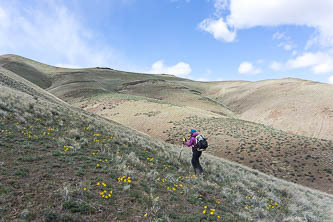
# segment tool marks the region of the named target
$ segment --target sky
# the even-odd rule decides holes
[[[15,54],[56,66],[77,68],[102,66],[125,71],[158,74],[165,73],[200,81],[215,81],[240,80],[253,81],[286,78],[298,78],[333,84],[333,12],[333,0],[172,0],[10,0],[0,0],[0,54]]]

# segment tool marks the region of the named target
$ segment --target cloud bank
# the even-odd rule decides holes
[[[210,33],[218,40],[223,40],[227,42],[231,42],[235,40],[237,30],[243,29],[247,29],[260,26],[267,27],[272,27],[284,25],[294,25],[307,26],[316,29],[318,35],[312,40],[320,42],[323,45],[328,45],[333,46],[333,27],[331,21],[333,21],[333,1],[320,1],[320,3],[316,0],[295,0],[291,1],[287,0],[233,0],[215,0],[214,5],[216,12],[216,18],[211,18],[203,20],[199,25],[201,29]],[[227,11],[229,14],[223,19],[221,15],[220,11]]]
[[[164,60],[160,60],[154,63],[149,71],[149,73],[154,74],[170,74],[178,76],[186,76],[192,72],[192,70],[189,64],[182,62],[177,63],[176,65],[170,66],[166,66],[163,61]]]
[[[259,68],[255,68],[252,63],[248,62],[244,61],[246,62],[241,63],[238,69],[238,72],[241,74],[257,74],[261,73],[261,70]]]
[[[60,65],[68,67],[79,67],[102,66],[110,65],[110,61],[114,59],[112,49],[97,43],[97,38],[91,30],[81,23],[79,18],[58,1],[52,1],[34,2],[34,4],[26,5],[23,7],[19,1],[0,1],[0,54],[10,53],[15,54],[25,55],[53,65]]]

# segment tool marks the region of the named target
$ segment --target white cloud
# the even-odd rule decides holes
[[[113,51],[109,47],[102,43],[98,43],[95,33],[88,29],[73,12],[57,1],[51,1],[37,2],[31,6],[22,7],[18,1],[10,1],[6,2],[0,1],[0,54],[6,54],[8,53],[17,54],[40,60],[46,63],[53,64],[69,64],[66,66],[78,67],[101,66],[110,65],[110,61],[114,61]]]
[[[331,84],[333,84],[333,75],[328,78],[328,82]]]
[[[282,41],[278,44],[278,47],[282,47],[284,50],[289,51],[293,49],[294,47],[295,49],[295,45],[292,43],[291,38],[284,33],[279,32],[275,32],[273,35],[273,39],[276,40]]]
[[[257,74],[261,73],[261,70],[257,68],[254,67],[252,63],[248,62],[245,62],[241,63],[238,69],[238,72],[242,74]]]
[[[220,18],[216,20],[214,19],[206,19],[202,21],[199,25],[199,28],[213,35],[215,39],[220,40],[227,42],[231,42],[235,40],[236,34],[235,32],[229,30],[226,23],[224,22],[223,18]]]
[[[149,72],[149,73],[156,74],[170,74],[178,76],[185,76],[191,73],[191,68],[189,64],[182,62],[180,62],[173,66],[166,66],[162,60],[159,60],[153,64],[151,69]]]
[[[65,68],[69,68],[76,69],[82,68],[84,67],[77,66],[70,64],[56,64],[53,66]]]
[[[299,56],[294,59],[287,62],[287,65],[292,68],[302,68],[311,67],[312,72],[316,74],[327,73],[329,73],[333,71],[333,55],[332,55],[328,53],[320,52],[316,52],[318,53],[304,53],[303,55]]]
[[[195,80],[197,81],[206,82],[210,81],[206,78],[204,77],[200,77]]]
[[[281,69],[282,65],[281,63],[275,61],[271,63],[270,66],[271,69],[277,71]]]
[[[294,1],[286,0],[230,0],[230,4],[225,4],[226,1],[222,1],[223,3],[221,7],[216,8],[216,10],[226,9],[229,13],[223,21],[222,19],[223,24],[220,28],[224,33],[233,32],[233,39],[235,39],[236,33],[230,29],[234,30],[245,29],[261,26],[266,26],[271,27],[285,25],[298,25],[311,27],[316,29],[319,34],[319,43],[333,46],[333,28],[332,24],[333,18],[333,1],[321,1],[318,4],[318,0],[292,0]],[[220,0],[215,0],[215,4],[219,4]],[[216,29],[215,32],[209,32],[212,34],[218,32]]]

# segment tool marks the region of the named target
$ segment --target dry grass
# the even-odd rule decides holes
[[[0,168],[0,220],[5,221],[22,220],[34,221],[243,221],[332,221],[333,196],[283,181],[237,164],[205,154],[202,160],[207,174],[200,178],[193,176],[189,161],[191,153],[189,149],[184,149],[181,158],[179,158],[179,146],[173,146],[107,120],[39,97],[35,98],[25,93],[2,86],[0,90],[2,116],[0,122]]]
[[[332,187],[333,179],[332,169],[333,163],[333,146],[332,141],[299,136],[282,131],[263,125],[231,118],[207,118],[191,117],[174,123],[175,126],[165,131],[168,136],[167,141],[174,144],[178,144],[182,137],[187,134],[188,129],[194,128],[207,137],[210,145],[207,151],[214,155],[234,161],[282,179],[324,191],[324,192],[333,193]]]
[[[245,120],[269,125],[275,128],[305,136],[332,140],[333,136],[331,132],[333,131],[333,100],[331,99],[333,95],[333,85],[298,79],[289,79],[269,80],[254,82],[244,82],[238,81],[207,83],[204,89],[207,95],[223,103],[228,106],[235,112],[239,114],[239,117]]]

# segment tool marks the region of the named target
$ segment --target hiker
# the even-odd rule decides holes
[[[191,137],[188,142],[184,137],[183,140],[184,144],[189,147],[193,146],[192,147],[192,153],[193,153],[191,162],[194,169],[195,174],[197,175],[197,171],[198,169],[200,174],[204,172],[200,164],[200,163],[199,159],[202,153],[202,151],[199,151],[197,147],[197,143],[196,138],[199,134],[197,133],[195,129],[190,129]]]

